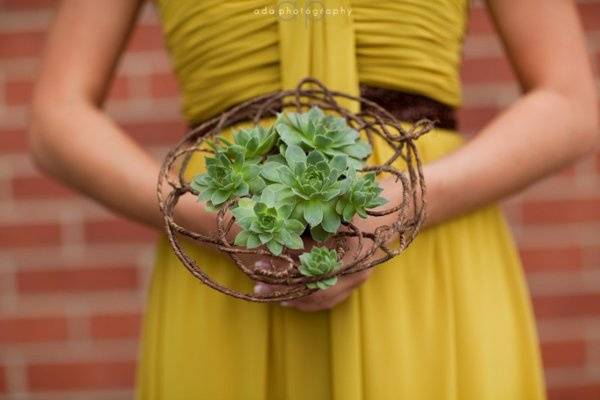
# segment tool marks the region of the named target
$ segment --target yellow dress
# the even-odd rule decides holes
[[[138,369],[137,398],[145,400],[231,399],[266,400],[387,400],[395,399],[428,400],[535,400],[545,398],[533,316],[519,260],[501,212],[494,204],[423,231],[402,255],[376,268],[368,281],[353,293],[348,300],[329,311],[306,313],[272,304],[251,303],[228,297],[202,285],[179,263],[164,239],[159,242],[144,324],[141,360]],[[424,94],[454,107],[460,104],[459,64],[469,0],[397,0],[371,1],[324,0],[306,3],[324,10],[321,17],[299,13],[303,1],[234,0],[156,0],[170,54],[182,87],[184,114],[188,121],[200,121],[240,101],[277,89],[293,87],[302,76],[313,75],[335,89],[357,94],[358,82]],[[190,247],[189,251],[219,282],[251,290],[252,284],[221,254]],[[462,139],[455,132],[438,129],[417,141],[424,162],[435,160],[462,146]]]

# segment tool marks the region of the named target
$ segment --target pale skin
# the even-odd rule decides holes
[[[476,137],[448,156],[425,166],[424,173],[428,188],[426,225],[431,226],[511,195],[593,151],[599,142],[596,88],[581,26],[573,0],[488,0],[487,5],[523,90],[523,95],[481,130]],[[159,164],[112,121],[101,107],[117,62],[143,2],[139,0],[62,0],[51,31],[33,97],[29,135],[33,159],[42,170],[121,215],[160,230],[163,225],[155,194]],[[313,311],[329,309],[342,302],[369,277],[369,271],[342,278],[336,286],[285,304],[303,311]],[[204,231],[214,226],[214,216],[187,197],[180,208],[179,218]],[[397,198],[397,186],[386,184],[385,197]],[[367,219],[359,223],[368,228],[381,223]]]

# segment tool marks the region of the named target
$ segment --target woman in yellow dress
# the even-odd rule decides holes
[[[519,260],[505,222],[495,202],[588,153],[596,143],[597,116],[594,83],[575,6],[571,0],[488,0],[487,4],[525,93],[467,143],[452,129],[438,129],[418,140],[427,184],[427,227],[403,254],[368,273],[347,277],[331,288],[286,304],[256,304],[231,298],[203,286],[181,266],[164,239],[159,243],[145,320],[137,392],[138,399],[230,399],[349,400],[430,399],[434,400],[539,399],[545,398],[535,326]],[[317,2],[273,1],[155,0],[170,55],[182,89],[184,116],[190,124],[200,122],[242,101],[274,90],[294,87],[300,78],[313,75],[331,88],[358,95],[359,84],[422,96],[453,109],[460,105],[459,65],[468,11],[468,0],[322,0]],[[162,229],[154,191],[159,165],[111,121],[101,107],[110,78],[142,2],[138,0],[62,0],[57,14],[34,95],[30,134],[33,157],[42,169],[127,217]],[[192,248],[196,259],[223,283],[252,290],[254,284],[234,270],[227,258],[210,248]],[[210,231],[215,217],[187,198],[178,216],[201,230]]]

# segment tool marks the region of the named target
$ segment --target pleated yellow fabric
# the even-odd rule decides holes
[[[283,0],[278,3],[267,0],[155,0],[162,23],[167,46],[172,58],[174,70],[181,83],[184,115],[188,121],[202,121],[230,106],[257,95],[292,86],[308,71],[334,88],[352,93],[358,75],[361,82],[375,86],[399,89],[426,95],[453,106],[460,105],[459,67],[467,12],[467,0],[420,0],[382,1],[358,0],[315,1]],[[337,11],[339,15],[319,16],[287,15],[287,7],[297,10],[306,2],[318,9]]]
[[[144,324],[142,351],[138,372],[137,399],[376,400],[406,399],[441,400],[544,399],[543,386],[534,323],[518,256],[501,212],[494,204],[422,232],[404,254],[376,268],[370,279],[342,304],[327,312],[305,313],[273,304],[256,304],[233,299],[203,286],[182,267],[164,239],[159,242]],[[356,93],[359,82],[424,94],[454,106],[460,104],[458,72],[467,5],[466,0],[318,1],[319,8],[339,11],[319,19],[277,13],[287,5],[297,9],[305,3],[253,1],[156,0],[169,50],[182,87],[184,115],[190,121],[200,121],[242,100],[280,88],[291,87],[304,75],[313,75],[335,89]],[[221,254],[189,245],[188,250],[214,279],[233,287],[252,290],[252,283]],[[417,141],[424,162],[431,162],[460,147],[464,142],[455,132],[437,129]],[[375,145],[374,159],[385,157],[389,149]],[[202,170],[202,159],[193,160],[191,174]],[[342,8],[353,12],[341,15]]]
[[[348,0],[327,0],[317,3],[310,1],[298,0],[298,9],[306,9],[312,5],[316,11],[336,10],[340,13],[344,11],[343,15],[329,16],[331,17],[317,15],[312,17],[289,19],[284,17],[279,19],[279,30],[280,66],[281,88],[286,89],[294,88],[303,77],[312,76],[324,82],[330,89],[344,92],[353,95],[359,95],[359,89],[355,49],[355,42],[351,8]],[[358,111],[356,102],[346,102],[345,106],[355,112]],[[283,6],[279,8],[284,13],[287,9]]]

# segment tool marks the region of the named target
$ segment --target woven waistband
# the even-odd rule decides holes
[[[423,95],[405,92],[393,89],[377,87],[364,84],[360,84],[360,96],[376,103],[384,108],[400,121],[415,122],[425,118],[429,119],[435,122],[435,127],[443,129],[455,130],[457,127],[455,108]],[[190,129],[198,126],[202,122],[190,123]]]

